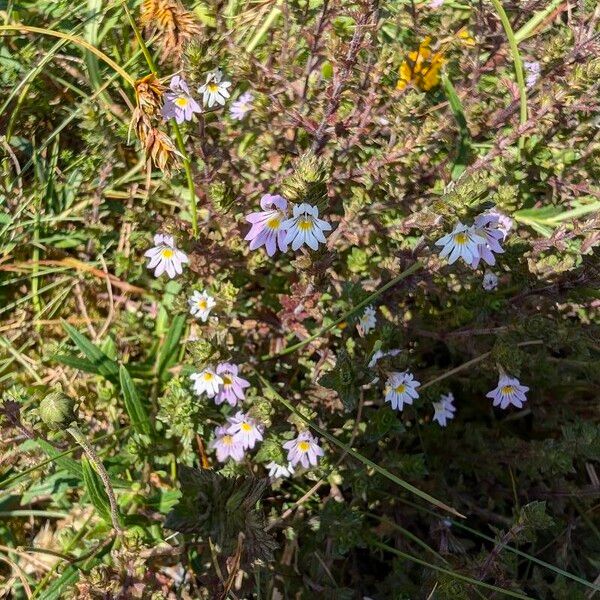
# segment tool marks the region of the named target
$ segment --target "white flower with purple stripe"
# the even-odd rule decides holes
[[[505,236],[499,226],[499,215],[490,212],[479,215],[475,218],[473,227],[477,235],[485,239],[485,243],[477,245],[477,252],[473,257],[471,265],[474,269],[479,265],[480,259],[489,265],[494,265],[496,261],[494,253],[503,253],[504,251],[500,244],[500,240],[504,240]]]
[[[448,421],[453,419],[455,415],[456,409],[454,405],[454,397],[451,392],[441,396],[439,401],[433,403],[434,411],[433,420],[437,422],[442,427],[446,427]]]
[[[255,445],[257,441],[263,441],[263,436],[264,426],[255,419],[239,410],[234,416],[228,418],[229,424],[227,432],[234,436],[234,440],[242,445],[243,449],[252,449]]]
[[[478,250],[479,246],[486,244],[486,239],[472,228],[458,222],[451,233],[445,235],[435,242],[435,245],[443,247],[439,254],[441,258],[448,257],[449,264],[452,264],[460,258],[470,266],[479,255]]]
[[[319,446],[316,438],[308,431],[300,432],[296,438],[283,444],[283,448],[288,451],[288,460],[293,467],[300,464],[305,468],[312,466],[316,466],[320,457],[324,455],[324,451]]]
[[[363,315],[358,319],[357,328],[358,332],[361,337],[367,334],[371,331],[375,329],[376,325],[376,313],[375,309],[371,306],[367,306],[364,311]]]
[[[390,403],[393,409],[402,411],[404,404],[412,405],[414,400],[420,396],[416,390],[420,386],[420,382],[416,381],[412,373],[405,371],[403,372],[394,372],[390,373],[386,383],[385,392],[385,401]]]
[[[326,239],[323,232],[332,230],[331,224],[319,218],[319,212],[317,206],[312,206],[306,203],[294,206],[293,211],[293,217],[283,222],[282,227],[288,231],[285,238],[285,243],[291,243],[291,247],[295,251],[305,244],[314,250],[318,249],[319,243],[325,243]]]
[[[206,322],[212,309],[216,304],[215,299],[204,290],[201,294],[199,291],[195,291],[192,296],[188,300],[188,304],[192,315],[200,319],[204,322]]]
[[[251,385],[246,379],[238,376],[239,368],[237,365],[229,363],[221,363],[217,365],[216,372],[222,379],[222,383],[217,394],[214,399],[216,404],[219,405],[226,401],[233,407],[237,405],[238,401],[244,399],[245,395],[244,389]]]
[[[191,374],[190,378],[194,383],[194,392],[198,395],[206,394],[209,398],[213,398],[218,393],[219,389],[223,382],[223,380],[215,371],[212,367],[207,367],[200,372]]]
[[[234,461],[239,462],[244,458],[244,450],[242,445],[236,440],[234,436],[227,432],[227,427],[220,426],[215,429],[215,438],[208,446],[216,450],[217,461],[224,462],[231,457]]]
[[[295,470],[293,465],[289,461],[286,466],[279,464],[273,461],[272,461],[265,466],[268,470],[269,477],[274,480],[277,479],[291,477],[289,476],[293,475]]]
[[[147,268],[151,270],[155,269],[154,274],[156,278],[166,272],[168,276],[172,279],[178,274],[183,272],[182,264],[189,262],[188,256],[176,247],[173,236],[160,234],[154,235],[154,247],[145,252],[144,256],[150,259]]]
[[[171,80],[170,85],[170,90],[165,93],[162,113],[164,120],[174,119],[179,124],[192,120],[193,114],[202,112],[200,105],[196,102],[190,94],[188,86],[184,79],[176,74]]]
[[[288,203],[282,196],[266,194],[261,198],[260,205],[263,210],[246,216],[246,220],[253,225],[245,238],[246,241],[250,241],[250,249],[254,250],[264,245],[268,256],[272,256],[275,254],[277,247],[283,252],[287,251],[286,230],[283,225],[284,222],[287,217],[287,209]]]
[[[226,100],[231,95],[228,89],[231,85],[231,82],[223,80],[223,74],[222,69],[218,68],[207,74],[205,84],[198,88],[198,92],[203,95],[203,101],[206,107],[210,108],[217,104],[224,106]]]
[[[522,409],[523,403],[527,401],[526,394],[529,388],[520,384],[519,380],[506,374],[501,374],[496,388],[485,395],[493,401],[493,406],[498,406],[502,409],[506,409],[511,405]]]

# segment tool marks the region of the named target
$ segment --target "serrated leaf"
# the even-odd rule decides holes
[[[144,435],[151,435],[152,429],[148,413],[145,407],[142,403],[134,383],[126,368],[120,364],[119,373],[119,379],[125,403],[125,407],[134,429],[137,432]]]

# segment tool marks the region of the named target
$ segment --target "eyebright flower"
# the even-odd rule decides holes
[[[195,291],[192,296],[187,300],[190,308],[190,313],[205,322],[206,322],[211,311],[216,304],[215,299],[204,290],[201,294],[199,291]]]
[[[442,427],[446,427],[448,421],[453,419],[456,409],[454,405],[454,397],[451,392],[446,395],[441,395],[440,400],[433,403],[434,413],[433,420],[437,422]]]
[[[476,269],[481,259],[489,265],[494,265],[496,261],[494,253],[504,253],[499,241],[505,237],[499,227],[499,216],[493,213],[484,213],[476,217],[474,222],[473,229],[477,235],[485,239],[485,243],[478,245],[477,253],[472,259],[471,266]]]
[[[145,252],[144,256],[150,259],[147,268],[150,269],[155,269],[154,274],[157,278],[165,272],[171,279],[183,272],[182,265],[189,262],[188,256],[176,247],[173,237],[169,235],[159,234],[154,235],[154,247]]]
[[[264,426],[255,419],[249,416],[240,410],[232,417],[228,419],[230,424],[227,429],[227,433],[234,436],[234,440],[238,443],[245,449],[252,449],[255,445],[257,441],[263,441],[263,436]]]
[[[283,222],[282,227],[288,231],[285,238],[285,243],[291,243],[293,251],[298,250],[302,245],[307,244],[312,250],[317,250],[319,243],[326,243],[323,231],[330,231],[332,228],[330,224],[323,220],[318,218],[319,212],[317,206],[312,206],[306,203],[294,206],[293,211],[293,217]]]
[[[501,231],[503,236],[503,242],[507,237],[509,232],[512,228],[514,223],[513,219],[506,215],[495,209],[493,209],[485,213],[497,217],[497,221],[496,225],[497,229]]]
[[[193,119],[193,113],[202,113],[200,105],[194,100],[190,94],[188,86],[184,79],[177,74],[171,79],[170,86],[170,91],[165,92],[162,114],[165,120],[173,118],[179,124]]]
[[[223,383],[223,379],[214,371],[212,367],[207,367],[199,373],[193,373],[190,377],[194,383],[194,392],[198,395],[205,393],[209,398],[213,398],[218,392],[220,387]]]
[[[238,121],[243,119],[253,108],[253,102],[254,96],[250,91],[245,92],[234,101],[232,103],[230,109],[230,114],[231,118]]]
[[[242,445],[227,431],[227,427],[223,426],[218,426],[215,431],[215,439],[210,443],[209,447],[215,449],[218,461],[224,462],[231,457],[234,461],[238,462],[242,460],[244,456],[244,450]]]
[[[534,86],[538,80],[540,76],[540,63],[537,61],[524,61],[523,65],[525,70],[526,76],[526,86],[528,89]]]
[[[363,315],[359,319],[357,324],[357,328],[359,335],[363,336],[367,334],[371,331],[376,328],[376,313],[375,309],[371,306],[367,306],[364,311]]]
[[[238,400],[243,400],[245,396],[244,388],[250,387],[250,383],[245,379],[238,376],[239,366],[229,363],[221,363],[216,367],[216,372],[222,379],[222,384],[215,398],[215,403],[219,405],[226,401],[233,407],[238,403]]]
[[[418,398],[419,394],[416,390],[420,385],[420,382],[416,381],[412,373],[407,371],[403,372],[391,372],[386,383],[385,394],[385,401],[390,402],[393,409],[402,411],[404,404],[412,405],[414,399]]]
[[[486,397],[493,399],[493,406],[500,406],[501,409],[505,409],[511,404],[518,408],[522,408],[523,404],[527,399],[525,395],[529,388],[520,384],[518,379],[505,374],[501,374],[496,388],[488,393]]]
[[[465,263],[471,265],[475,258],[479,256],[478,251],[478,246],[486,244],[486,239],[476,232],[473,227],[468,227],[458,222],[451,233],[445,235],[434,243],[435,245],[442,246],[440,257],[448,257],[449,264],[453,264],[458,258],[462,258]]]
[[[293,466],[289,461],[287,465],[282,465],[272,461],[265,466],[269,472],[269,477],[273,479],[285,478],[293,475],[295,470]]]
[[[216,104],[223,106],[225,105],[225,101],[230,95],[229,88],[232,82],[223,80],[223,74],[220,68],[217,68],[207,74],[206,83],[198,88],[198,92],[203,95],[203,101],[206,107],[210,108]]]
[[[324,456],[324,451],[320,447],[315,437],[308,431],[300,432],[296,438],[283,444],[283,448],[288,450],[288,459],[291,465],[295,467],[299,463],[305,468],[317,465],[319,457]]]
[[[429,5],[430,8],[435,9],[439,8],[443,5],[445,0],[430,0]]]
[[[287,209],[288,203],[282,196],[266,194],[261,198],[260,205],[263,211],[252,213],[246,216],[246,220],[253,225],[245,238],[246,241],[250,241],[250,249],[254,250],[264,245],[268,256],[273,256],[278,246],[282,252],[287,252],[286,229],[282,226],[287,216]]]
[[[498,279],[497,275],[490,271],[485,271],[482,284],[483,289],[487,291],[492,291],[496,289],[498,285]]]

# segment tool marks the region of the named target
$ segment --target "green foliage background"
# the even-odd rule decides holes
[[[137,19],[140,3],[115,1],[0,1],[0,492],[0,595],[12,598],[377,598],[587,598],[599,590],[600,328],[600,169],[599,138],[600,14],[595,0],[504,2],[447,1],[439,8],[417,1],[186,2],[202,29],[177,60],[160,55],[160,32],[147,37],[151,60],[144,53],[124,7]],[[190,173],[147,168],[140,144],[127,136],[136,94],[129,82],[72,36],[98,49],[137,80],[156,68],[164,80],[181,69],[193,89],[219,64],[233,83],[233,97],[251,89],[255,108],[243,121],[232,120],[226,107],[180,127]],[[241,463],[219,464],[206,448],[231,409],[192,395],[188,375],[209,363],[232,359],[252,383],[246,407],[266,425],[265,441]],[[320,251],[267,255],[247,250],[245,219],[266,192],[316,204],[335,228]],[[498,290],[482,290],[483,271],[439,260],[433,241],[494,205],[515,222],[497,266]],[[287,480],[268,481],[265,464],[284,461],[282,446],[295,428],[312,428],[327,452],[319,466]],[[443,78],[432,91],[396,90],[399,66],[427,35],[444,56]],[[174,281],[153,278],[142,258],[158,231],[172,234],[191,259],[189,267]],[[398,414],[382,401],[386,371],[410,369],[423,385],[419,401]],[[497,383],[499,366],[531,388],[524,410],[495,411],[485,396]],[[206,288],[218,301],[209,324],[196,323],[188,314],[187,297]],[[445,429],[432,422],[432,403],[450,390],[457,400],[457,417]],[[355,324],[365,302],[377,307],[378,328],[361,338]],[[540,61],[541,78],[527,90],[515,73],[521,61]],[[403,353],[368,367],[376,349],[403,348]],[[190,194],[197,208],[199,234],[194,236]]]

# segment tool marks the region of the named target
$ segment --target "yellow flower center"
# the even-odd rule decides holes
[[[249,432],[253,430],[253,426],[246,422],[243,422],[241,425],[241,429],[246,432]]]
[[[278,217],[273,217],[267,221],[266,226],[271,229],[278,229],[282,220]]]
[[[298,449],[303,452],[308,452],[309,448],[310,450],[310,446],[309,442],[305,441],[300,441],[298,444]]]
[[[205,372],[203,376],[205,381],[210,381],[212,380],[214,376],[213,373],[209,372]]]
[[[224,443],[226,445],[231,445],[233,442],[233,436],[229,435],[226,435],[222,437],[222,443]]]
[[[215,83],[209,83],[207,87],[208,91],[212,93],[214,93],[218,91],[219,89],[219,85]]]
[[[207,301],[204,299],[202,299],[198,301],[198,307],[202,310],[206,310],[207,308]]]
[[[181,96],[177,98],[174,103],[178,106],[183,108],[187,106],[189,102],[188,98],[184,97],[185,96]]]
[[[514,392],[515,391],[515,387],[511,385],[506,385],[508,386],[503,386],[501,389],[501,393],[504,395],[508,395]]]
[[[399,394],[404,394],[407,388],[406,385],[402,384],[400,384],[395,388],[395,392]]]
[[[229,376],[225,375],[222,376],[223,382],[223,383],[225,386],[230,385],[232,384],[232,380]]]
[[[312,220],[305,218],[301,218],[298,222],[298,228],[303,231],[306,231],[311,230],[313,225]]]
[[[468,236],[464,233],[457,233],[454,238],[456,243],[461,245],[466,243],[468,239]]]
[[[163,258],[168,259],[172,258],[174,254],[174,252],[172,249],[168,248],[164,248],[161,253]]]

